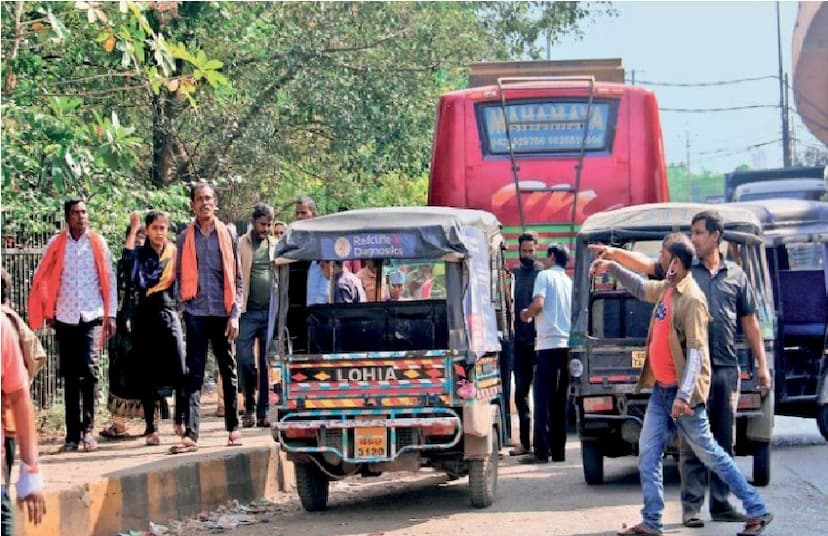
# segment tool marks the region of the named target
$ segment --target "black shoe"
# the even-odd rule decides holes
[[[252,428],[255,424],[256,420],[255,419],[255,415],[252,413],[245,413],[241,419],[242,427],[245,428]]]
[[[264,417],[265,418],[259,418],[256,423],[256,427],[261,428],[270,428],[271,424],[268,418]]]
[[[518,462],[522,464],[545,464],[549,462],[548,457],[539,457],[533,454],[527,455],[522,457],[518,459]]]
[[[61,447],[58,452],[77,452],[79,449],[79,444],[76,442],[67,441]]]
[[[692,528],[700,528],[704,527],[704,521],[700,518],[698,514],[687,514],[683,516],[683,520],[682,522],[685,527]]]
[[[722,512],[715,513],[711,513],[711,517],[713,521],[718,522],[734,522],[743,523],[747,521],[747,516],[743,513],[736,510],[730,510]]]

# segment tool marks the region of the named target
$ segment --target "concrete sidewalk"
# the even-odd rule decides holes
[[[242,502],[273,495],[278,491],[285,491],[293,482],[293,467],[279,453],[268,429],[254,428],[242,429],[242,446],[226,447],[227,434],[222,417],[202,417],[198,453],[171,455],[167,451],[178,439],[173,435],[171,421],[162,421],[162,446],[146,446],[144,438],[100,442],[97,452],[57,453],[59,445],[42,445],[40,464],[44,473],[47,513],[44,523],[36,527],[24,522],[24,514],[15,508],[15,534],[29,536],[40,535],[59,536],[110,536],[131,530],[148,530],[149,521],[160,523],[189,516],[212,509],[234,498]],[[140,434],[144,425],[131,423],[129,432]],[[214,407],[211,403],[205,408],[210,416]]]

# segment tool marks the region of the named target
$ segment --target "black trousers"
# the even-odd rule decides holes
[[[705,497],[705,492],[709,482],[710,492],[709,509],[712,515],[732,510],[732,505],[728,502],[729,488],[715,473],[710,472],[682,439],[680,446],[681,499],[684,515],[699,513]],[[707,410],[711,430],[714,437],[719,444],[728,454],[733,455],[733,435],[739,388],[739,367],[723,367],[714,365],[712,369],[711,386],[707,404]]]
[[[94,429],[95,403],[97,387],[99,379],[99,368],[98,359],[101,346],[102,320],[98,319],[77,324],[54,323],[59,350],[60,370],[64,380],[64,393],[66,436],[65,443],[80,443],[84,433],[92,433]]]
[[[499,366],[501,378],[502,395],[501,398],[501,417],[503,418],[504,430],[503,438],[505,442],[503,444],[508,445],[512,437],[511,424],[511,379],[514,355],[514,344],[512,340],[501,339],[501,352],[499,356]]]
[[[531,418],[531,412],[529,404],[529,393],[533,381],[536,356],[535,355],[534,344],[515,343],[513,370],[515,378],[515,403],[519,419],[519,433],[520,443],[527,451],[531,446],[530,438]]]
[[[569,348],[557,348],[537,351],[534,385],[534,453],[536,458],[544,460],[550,455],[554,461],[563,461],[565,457],[568,395],[570,382],[569,366]]]
[[[225,427],[228,432],[238,430],[237,383],[236,361],[225,333],[228,317],[203,316],[194,316],[185,312],[184,317],[186,325],[186,371],[183,386],[185,436],[197,442],[199,433],[200,399],[207,357],[208,343],[212,345],[221,376],[225,405]]]

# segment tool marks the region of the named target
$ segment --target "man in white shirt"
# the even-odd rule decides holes
[[[551,244],[547,250],[548,268],[540,272],[535,281],[532,303],[520,313],[521,321],[528,322],[536,317],[536,365],[533,388],[534,396],[534,429],[533,440],[534,456],[524,462],[547,463],[550,455],[555,463],[565,461],[567,403],[570,379],[568,366],[569,360],[569,339],[571,319],[572,281],[565,271],[570,255],[564,245]]]
[[[117,286],[108,245],[102,236],[88,229],[88,218],[85,202],[77,197],[64,202],[64,212],[67,228],[48,242],[42,262],[34,274],[29,304],[30,320],[34,329],[40,328],[44,319],[55,326],[59,350],[60,372],[64,379],[66,437],[63,450],[76,451],[81,443],[86,452],[98,449],[93,433],[97,385],[100,374],[98,362],[104,339],[114,333],[117,308]]]

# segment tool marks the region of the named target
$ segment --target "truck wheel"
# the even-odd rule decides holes
[[[324,510],[327,506],[329,487],[329,481],[326,475],[312,462],[307,462],[303,463],[296,463],[294,467],[298,494],[305,510],[310,512]]]
[[[581,441],[581,449],[584,477],[587,484],[592,485],[603,484],[604,462],[604,457],[600,450],[596,441]]]
[[[817,424],[820,432],[823,437],[828,441],[828,404],[823,404],[819,410],[817,416]]]
[[[756,442],[753,454],[753,485],[765,487],[770,483],[771,473],[770,446],[770,442]]]
[[[499,455],[498,448],[497,427],[493,427],[491,438],[491,448],[490,452],[486,458],[482,460],[471,460],[468,462],[469,468],[469,488],[472,506],[479,508],[484,508],[490,506],[493,502],[496,491],[498,475],[497,476]]]

